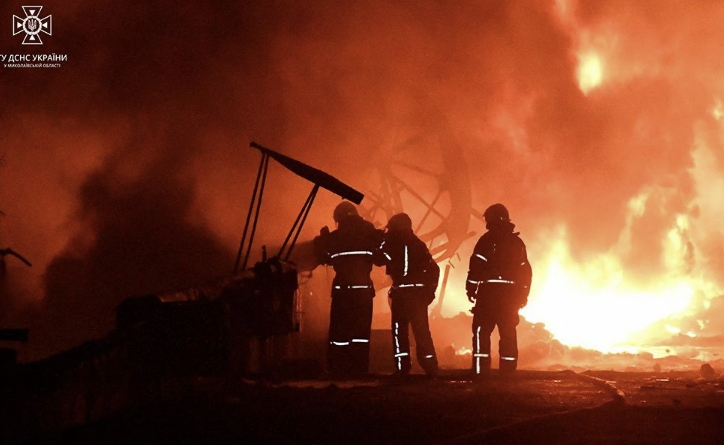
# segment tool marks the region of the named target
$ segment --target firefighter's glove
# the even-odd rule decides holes
[[[476,299],[476,293],[473,291],[467,291],[467,296],[470,303],[475,303]]]

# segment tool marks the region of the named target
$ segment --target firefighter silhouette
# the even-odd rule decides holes
[[[375,291],[370,274],[375,261],[374,253],[379,247],[385,233],[358,215],[357,209],[351,202],[343,201],[334,209],[333,216],[338,228],[330,232],[326,226],[321,229],[320,235],[314,238],[313,244],[319,263],[331,265],[335,272],[331,294],[332,299],[329,326],[329,342],[327,352],[327,367],[331,378],[350,378],[364,376],[368,371],[370,347],[370,339]]]
[[[396,375],[408,375],[411,367],[409,329],[411,325],[416,343],[416,357],[418,362],[428,376],[436,376],[438,368],[438,363],[428,321],[428,305],[434,300],[439,278],[439,267],[432,257],[425,243],[414,234],[410,217],[403,212],[391,217],[388,222],[384,240],[379,251],[386,268],[386,273],[392,278],[392,285],[389,290],[393,347]]]
[[[491,367],[491,334],[497,325],[500,338],[499,345],[499,370],[504,373],[516,371],[518,359],[517,335],[516,328],[519,322],[518,311],[526,305],[532,277],[532,270],[527,257],[526,247],[518,232],[514,232],[515,225],[510,221],[508,210],[501,204],[493,204],[484,213],[487,231],[479,239],[470,258],[466,287],[466,291],[469,301],[474,304],[472,328],[473,372],[477,374],[487,374]]]

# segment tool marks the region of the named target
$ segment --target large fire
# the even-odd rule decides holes
[[[479,1],[405,3],[378,0],[371,2],[303,2],[275,7],[257,2],[229,2],[223,9],[198,2],[170,10],[164,1],[126,8],[116,2],[90,7],[88,2],[67,2],[52,12],[67,32],[47,40],[53,51],[70,56],[61,69],[3,68],[2,82],[0,201],[0,247],[12,247],[33,261],[32,269],[10,262],[0,307],[0,323],[36,326],[33,343],[49,345],[34,356],[69,347],[106,333],[116,304],[125,297],[203,281],[232,268],[258,164],[257,152],[245,148],[252,139],[320,169],[361,190],[375,190],[380,165],[396,175],[377,195],[401,208],[401,202],[389,197],[408,188],[434,202],[436,212],[404,206],[431,236],[451,235],[446,250],[455,267],[445,299],[444,315],[469,314],[470,305],[460,288],[473,242],[482,232],[478,213],[494,201],[507,204],[528,248],[535,275],[529,305],[521,312],[528,321],[541,324],[561,343],[606,351],[683,342],[694,345],[721,335],[724,316],[724,174],[724,90],[721,78],[723,2],[699,2]],[[280,243],[307,193],[304,183],[271,171],[263,212],[276,223],[259,226],[259,244]],[[309,241],[327,223],[338,197],[320,193],[299,241]],[[103,15],[117,17],[99,37],[87,20]],[[401,167],[423,160],[419,179],[390,167],[390,158]],[[22,43],[8,35],[0,54],[16,55]],[[129,36],[126,23],[150,23]],[[5,6],[5,18],[19,12]]]
[[[646,190],[628,200],[627,218],[616,243],[608,250],[592,254],[582,259],[572,254],[569,237],[565,226],[561,225],[547,232],[539,233],[537,238],[529,242],[529,252],[534,268],[534,278],[529,303],[520,313],[530,322],[543,324],[556,340],[569,347],[578,347],[608,353],[630,352],[649,352],[655,357],[676,354],[676,349],[669,343],[675,338],[717,336],[709,327],[711,321],[704,313],[711,305],[712,300],[723,294],[721,286],[700,271],[694,258],[697,240],[691,233],[697,231],[698,215],[679,214],[671,217],[668,229],[661,232],[661,239],[653,238],[658,247],[658,258],[654,255],[644,260],[657,265],[655,277],[639,276],[627,267],[635,226],[646,213],[662,203],[656,199],[654,190]],[[699,187],[711,187],[712,181],[708,181],[711,158],[710,151],[703,144],[695,152],[694,175],[702,179]],[[707,351],[698,351],[698,357],[708,356]],[[702,206],[708,209],[709,204],[702,202]]]
[[[684,311],[690,304],[696,288],[684,277],[674,277],[663,279],[654,287],[646,289],[637,288],[627,283],[622,265],[613,253],[602,254],[586,263],[576,263],[571,257],[564,239],[555,241],[544,263],[538,266],[537,281],[529,305],[520,312],[530,320],[541,322],[563,343],[570,346],[579,346],[606,352],[617,352],[636,343],[636,336],[653,323]]]

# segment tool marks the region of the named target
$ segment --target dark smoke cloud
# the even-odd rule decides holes
[[[714,172],[722,171],[721,125],[711,114],[720,91],[722,6],[714,2],[443,1],[259,2],[177,2],[159,0],[142,2],[46,1],[43,12],[54,16],[54,32],[40,49],[20,46],[18,36],[0,32],[0,54],[58,52],[69,56],[61,69],[2,69],[0,76],[0,151],[6,161],[0,172],[0,207],[5,213],[0,240],[34,260],[33,270],[11,270],[25,290],[5,311],[22,321],[39,311],[45,324],[70,333],[54,350],[107,329],[115,304],[126,296],[189,285],[227,272],[232,266],[259,157],[248,145],[252,139],[331,173],[365,192],[376,189],[375,163],[385,159],[404,141],[422,135],[406,154],[456,150],[456,165],[431,160],[431,168],[466,177],[458,186],[456,210],[482,209],[494,202],[505,202],[526,238],[533,262],[545,259],[553,229],[565,226],[572,254],[579,261],[614,250],[635,282],[645,282],[667,272],[661,243],[682,214],[690,226],[680,231],[687,247],[680,255],[686,271],[722,285],[722,237],[716,218],[724,215],[706,196],[710,191],[693,154],[698,142],[710,148]],[[307,193],[309,185],[275,165],[265,202],[260,243],[279,244]],[[605,59],[603,84],[584,95],[577,82],[578,48],[588,45]],[[339,197],[321,193],[302,236],[307,240],[330,221],[329,214]],[[22,15],[21,2],[11,1],[0,5],[0,28],[9,30],[12,14]],[[64,322],[72,312],[80,314],[77,327]],[[643,196],[638,213],[631,211],[631,199]],[[468,230],[481,231],[481,223],[475,220]],[[470,246],[462,245],[460,256],[467,257]]]
[[[180,289],[200,284],[229,270],[230,253],[207,228],[191,225],[186,219],[195,193],[194,183],[187,180],[191,173],[184,165],[189,148],[195,145],[192,137],[179,128],[164,142],[171,145],[164,148],[158,157],[149,161],[129,178],[124,178],[124,169],[128,169],[128,157],[137,156],[121,148],[99,169],[86,179],[79,193],[80,209],[76,219],[82,227],[70,240],[63,252],[50,263],[45,273],[46,305],[53,317],[54,341],[63,341],[62,333],[71,333],[76,342],[91,334],[101,336],[114,322],[115,308],[123,298],[168,290],[170,286]],[[141,139],[132,143],[143,144],[147,138],[153,139],[153,134],[141,133]]]

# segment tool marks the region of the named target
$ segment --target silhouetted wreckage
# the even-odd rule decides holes
[[[23,328],[0,328],[0,342],[11,342],[15,343],[19,342],[23,343],[28,341],[29,335],[29,329]],[[0,374],[10,370],[15,367],[17,360],[17,352],[15,348],[9,347],[0,347]],[[5,255],[12,255],[31,268],[32,265],[26,258],[10,248],[0,249],[0,282],[4,281],[6,273]]]
[[[7,255],[11,255],[17,258],[25,264],[30,267],[33,265],[24,257],[12,249],[10,248],[6,248],[4,249],[0,249],[0,257],[3,257]]]
[[[4,328],[0,327],[0,342],[27,342],[29,337],[29,329],[23,328]],[[11,369],[16,365],[17,357],[17,352],[14,348],[4,347],[0,347],[0,375],[5,372]],[[4,248],[0,250],[0,284],[5,280],[7,272],[5,258],[8,255],[15,257],[29,267],[33,265],[23,256],[11,248]],[[5,159],[4,154],[0,156],[0,166],[4,165]],[[0,211],[0,216],[5,216],[4,212]]]
[[[40,429],[51,431],[66,428],[104,417],[130,407],[170,397],[185,390],[194,380],[204,376],[252,376],[266,373],[283,354],[284,338],[299,330],[297,267],[289,258],[320,186],[357,204],[364,198],[362,194],[328,174],[253,142],[251,146],[261,152],[262,156],[236,263],[230,275],[218,281],[184,290],[128,298],[117,307],[115,328],[104,338],[90,341],[72,349],[37,362],[17,366],[0,373],[0,432],[0,440],[25,436]],[[247,267],[258,219],[270,159],[274,159],[291,171],[313,183],[312,189],[277,255],[263,258],[252,267]]]

